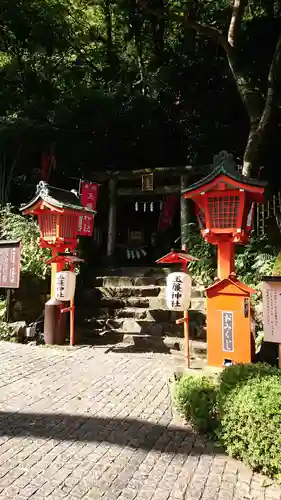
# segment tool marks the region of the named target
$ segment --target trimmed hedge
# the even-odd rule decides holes
[[[183,417],[199,432],[213,432],[217,425],[216,410],[216,390],[214,381],[210,378],[203,376],[199,376],[185,375],[176,383],[175,388],[174,395],[176,406]]]
[[[242,460],[256,470],[261,471],[269,476],[281,478],[281,371],[264,363],[253,365],[236,365],[225,368],[216,381],[212,377],[185,375],[176,383],[174,392],[176,407],[185,418],[199,432],[210,433],[218,438],[228,453],[232,456]]]
[[[280,376],[274,375],[261,378],[260,376],[249,379],[243,386],[239,386],[229,394],[224,403],[223,412],[218,435],[228,453],[232,456],[241,459],[253,468],[271,476],[281,477],[281,389]]]
[[[281,377],[281,373],[280,370],[266,363],[259,363],[255,364],[239,364],[231,366],[226,367],[221,373],[219,377],[218,389],[218,393],[217,397],[219,406],[222,410],[224,402],[227,398],[230,392],[238,387],[240,387],[253,378],[261,378],[269,376],[278,375]]]

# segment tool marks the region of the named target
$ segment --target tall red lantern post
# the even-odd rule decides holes
[[[33,199],[28,203],[20,207],[24,214],[37,216],[40,229],[40,244],[41,248],[50,248],[52,251],[52,258],[47,262],[51,264],[51,298],[55,299],[56,292],[55,287],[56,273],[62,271],[67,263],[72,272],[77,261],[83,261],[72,255],[77,246],[78,240],[78,229],[79,217],[86,215],[93,218],[96,212],[81,205],[80,201],[75,193],[50,186],[46,182],[42,181],[38,184],[36,193]],[[70,301],[70,308],[62,308],[61,312],[70,312],[70,343],[74,346],[74,299]]]
[[[199,259],[190,255],[185,251],[176,251],[172,249],[170,253],[164,256],[156,261],[157,264],[167,264],[182,265],[182,273],[187,273],[187,267],[190,262],[198,261]],[[190,359],[189,342],[188,315],[188,311],[186,308],[183,312],[184,314],[183,318],[176,321],[176,324],[183,324],[184,326],[185,353],[187,368],[190,368]]]
[[[199,224],[204,240],[218,247],[218,280],[206,290],[207,296],[207,324],[208,364],[212,366],[220,366],[230,363],[246,363],[252,361],[253,341],[251,330],[250,296],[254,291],[238,280],[235,275],[234,256],[234,244],[247,244],[253,228],[254,204],[263,202],[264,183],[256,180],[245,178],[237,172],[232,156],[223,151],[214,158],[213,171],[205,178],[182,191],[185,198],[194,200]]]

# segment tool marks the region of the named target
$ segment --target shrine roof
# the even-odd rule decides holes
[[[59,209],[65,209],[94,214],[97,212],[95,211],[83,206],[80,201],[77,195],[73,192],[61,189],[50,185],[45,182],[41,181],[37,186],[36,194],[32,200],[26,204],[22,205],[21,208],[22,211],[28,210],[39,201],[41,200]]]
[[[265,182],[250,178],[244,176],[238,172],[232,155],[224,151],[223,151],[214,157],[213,165],[213,169],[207,176],[191,185],[182,191],[182,194],[185,194],[203,187],[209,184],[217,178],[222,175],[227,177],[235,182],[237,182],[243,185],[247,185],[252,187],[263,188],[267,185]]]
[[[253,294],[257,292],[252,288],[243,283],[238,279],[237,279],[235,275],[230,275],[229,278],[218,279],[217,281],[216,281],[211,285],[206,288],[206,292],[215,291],[213,290],[227,288],[229,285],[234,287],[248,294]]]

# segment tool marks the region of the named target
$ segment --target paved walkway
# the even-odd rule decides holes
[[[228,458],[198,437],[188,428],[183,426],[172,414],[168,381],[170,361],[169,355],[153,354],[132,354],[108,352],[106,348],[43,348],[0,343],[0,499],[42,499],[124,500],[204,500],[281,499],[281,489],[269,482],[266,488],[261,487],[263,479],[239,463]]]

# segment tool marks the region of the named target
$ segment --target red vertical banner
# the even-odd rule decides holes
[[[53,146],[51,146],[48,151],[44,151],[41,155],[40,176],[40,180],[42,181],[49,182],[50,177],[52,170],[54,171],[56,167],[56,160]]]
[[[93,210],[97,210],[96,209],[98,194],[98,184],[96,183],[92,183],[84,181],[81,184],[81,201],[82,205]]]
[[[92,210],[96,210],[98,195],[98,183],[91,183],[84,180],[81,184],[81,204],[86,207]],[[80,216],[78,230],[78,234],[82,236],[92,236],[94,227],[94,216],[90,214]]]
[[[40,180],[42,181],[46,181],[47,183],[49,176],[49,172],[50,166],[49,157],[46,153],[42,153],[41,158],[40,176]]]
[[[176,212],[177,208],[179,204],[180,198],[178,195],[171,195],[167,196],[163,203],[162,211],[160,215],[159,223],[158,228],[161,231],[165,231],[172,223],[173,218]]]

